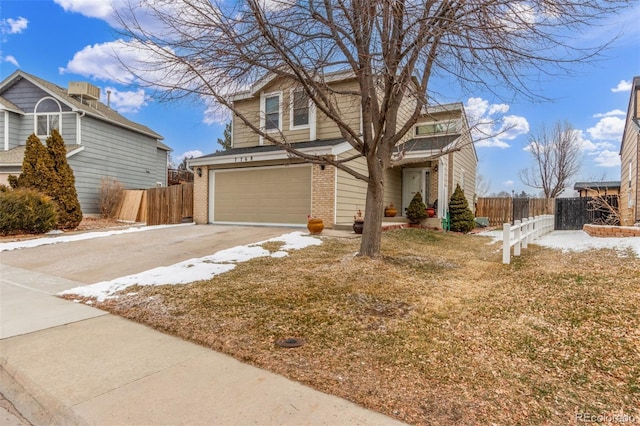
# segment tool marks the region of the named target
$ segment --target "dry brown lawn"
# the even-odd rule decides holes
[[[499,247],[483,237],[448,234],[418,229],[406,229],[383,234],[383,259],[373,260],[354,256],[360,240],[326,238],[323,245],[292,252],[285,259],[261,258],[240,264],[232,271],[209,280],[182,286],[147,287],[127,290],[138,294],[105,301],[99,307],[192,341],[412,424],[454,425],[461,424],[575,424],[577,413],[600,415],[627,414],[640,421],[640,259],[607,250],[565,254],[533,245],[510,265],[502,265]],[[286,337],[304,338],[306,345],[293,349],[281,348],[273,342]]]

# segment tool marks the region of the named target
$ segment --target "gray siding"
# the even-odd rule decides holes
[[[69,162],[74,171],[79,199],[84,213],[98,213],[99,191],[102,177],[109,177],[116,178],[128,189],[144,189],[154,187],[158,181],[166,183],[166,154],[164,158],[164,172],[161,173],[162,168],[157,165],[159,158],[156,145],[156,140],[98,120],[85,115],[82,119],[81,128],[84,150],[70,158]]]
[[[21,134],[20,133],[22,120],[20,116],[16,114],[9,112],[9,149],[14,148],[21,144],[20,139]],[[26,143],[26,136],[24,139]]]
[[[2,96],[20,108],[26,113],[33,113],[36,103],[45,97],[53,97],[48,93],[40,89],[24,79],[22,79],[15,84],[5,92],[4,92]],[[71,111],[71,108],[64,103],[60,102],[63,112],[67,111]]]
[[[161,183],[163,187],[167,185],[168,163],[167,165],[168,159],[168,152],[159,148],[156,148],[156,165],[155,174],[157,181]]]
[[[99,213],[98,205],[101,181],[101,177],[113,177],[123,183],[127,189],[143,189],[155,187],[157,182],[167,185],[167,152],[158,148],[156,139],[86,115],[82,117],[63,101],[59,101],[62,110],[61,133],[66,145],[82,145],[84,149],[68,159],[70,165],[74,172],[76,187],[83,213],[88,214]],[[1,93],[3,97],[20,108],[26,115],[21,115],[9,112],[10,149],[25,144],[28,137],[34,133],[34,108],[39,101],[46,97],[56,98],[25,79],[21,79]],[[0,112],[0,149],[4,149],[4,128],[5,114]],[[82,124],[78,130],[79,119]],[[46,144],[45,137],[41,143]]]
[[[11,140],[10,143],[12,148],[19,145],[25,145],[28,137],[33,134],[35,130],[34,123],[34,114],[30,114],[20,117],[15,116],[16,118],[11,125],[12,132],[10,136]],[[77,139],[77,114],[72,112],[73,113],[63,113],[61,119],[61,134],[64,140],[65,144],[69,145],[80,144],[80,143]],[[40,137],[41,141],[44,145],[46,142],[46,138]]]

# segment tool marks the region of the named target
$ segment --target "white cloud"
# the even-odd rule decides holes
[[[512,180],[506,180],[508,181],[504,181],[503,184],[504,185],[508,187],[510,187],[514,186],[514,181]]]
[[[204,155],[200,150],[189,150],[175,157],[175,160],[179,162],[180,163],[185,158],[189,159],[190,158],[196,158],[200,157]]]
[[[620,140],[624,131],[625,121],[624,119],[614,116],[605,116],[593,127],[586,130],[592,138],[598,140]]]
[[[147,105],[145,93],[143,89],[141,89],[134,91],[118,91],[117,89],[110,87],[106,87],[102,94],[102,102],[107,103],[108,102],[111,108],[121,113],[133,113],[138,112],[140,108]],[[108,95],[107,91],[111,91],[110,95]]]
[[[513,115],[505,115],[509,110],[509,105],[505,104],[490,104],[487,100],[480,98],[469,98],[465,107],[468,119],[472,128],[472,133],[477,147],[485,147],[510,148],[508,141],[513,140],[521,134],[525,134],[529,132],[529,126],[528,121],[524,117]]]
[[[620,157],[618,152],[609,150],[602,150],[594,159],[595,164],[600,167],[620,167]]]
[[[73,58],[68,62],[66,67],[59,69],[60,73],[72,73],[101,80],[112,81],[117,81],[123,83],[132,83],[135,77],[124,67],[119,58],[134,59],[135,54],[135,50],[129,48],[129,44],[122,40],[115,41],[87,46],[75,54]],[[137,60],[143,59],[138,56]]]
[[[625,112],[619,109],[617,109],[604,113],[598,113],[593,115],[594,118],[599,118],[613,116],[626,116]]]
[[[19,68],[19,64],[15,57],[11,55],[8,55],[3,58],[2,57],[2,61],[11,63],[12,64],[17,68]]]
[[[585,137],[583,130],[575,130],[576,135],[580,146],[582,150],[591,152],[590,156],[591,155],[598,154],[598,151],[609,149],[609,150],[617,148],[615,144],[610,142],[604,141],[593,142]]]
[[[16,19],[10,18],[0,20],[0,33],[5,34],[19,34],[27,28],[29,22],[26,18],[20,17]]]
[[[223,124],[231,120],[231,113],[229,109],[225,107],[223,107],[218,103],[214,99],[201,96],[200,100],[201,99],[205,106],[205,109],[203,119],[203,123],[208,125],[217,124]]]
[[[621,80],[616,87],[612,88],[611,87],[611,92],[629,92],[631,89],[631,81]]]
[[[590,140],[586,138],[585,137],[584,132],[581,130],[575,130],[578,142],[582,150],[587,151],[593,151],[598,149],[598,146],[595,144]]]
[[[54,0],[55,3],[62,7],[65,11],[79,13],[88,17],[108,20],[112,15],[114,11],[113,4],[122,3],[122,2],[102,0]]]

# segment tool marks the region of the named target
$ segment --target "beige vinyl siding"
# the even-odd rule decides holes
[[[620,199],[619,206],[622,226],[630,226],[640,219],[640,196],[638,193],[638,183],[640,180],[640,168],[637,163],[640,159],[640,136],[638,133],[638,128],[632,120],[627,119],[626,128],[624,133],[625,137],[621,154],[621,176]],[[629,192],[631,195],[633,205],[629,208]],[[629,164],[631,164],[631,183],[629,180]],[[634,113],[630,111],[628,118]]]
[[[261,104],[260,95],[270,93],[281,93],[280,104],[281,102],[282,120],[280,127],[283,134],[274,133],[271,135],[283,141],[291,143],[304,142],[309,141],[312,123],[310,118],[310,126],[291,130],[290,126],[291,114],[290,106],[291,98],[291,90],[294,86],[291,82],[287,82],[281,79],[277,79],[264,87],[260,92],[255,94],[252,98],[233,102],[239,110],[239,112],[258,127],[260,126],[260,108]],[[233,121],[233,148],[251,147],[260,145],[260,137],[244,123],[241,119],[236,116]],[[263,144],[270,144],[267,140]],[[315,138],[321,138],[319,135]]]
[[[338,110],[338,114],[342,117],[343,121],[359,134],[361,126],[361,103],[359,95],[336,94],[331,94],[334,98]],[[343,137],[334,121],[330,120],[323,112],[317,111],[317,139],[331,139]],[[359,90],[356,80],[349,80],[330,84],[330,87],[335,91]]]
[[[399,108],[398,113],[396,129],[398,131],[400,131],[402,127],[409,119],[415,108],[416,100],[412,97],[404,96],[403,100]],[[410,139],[414,138],[414,130],[412,127],[401,139],[398,143],[399,144],[403,143]],[[381,97],[383,93],[379,90]]]
[[[398,168],[389,169],[386,171],[385,178],[384,205],[385,207],[392,203],[393,203],[398,211],[397,216],[402,216],[401,208],[402,202],[402,169],[398,167]]]
[[[301,166],[258,168],[248,168],[243,170],[213,171],[214,222],[255,223],[292,224],[306,224],[307,216],[311,211],[311,166]]]
[[[472,211],[474,211],[475,195],[475,184],[477,164],[477,160],[473,146],[463,134],[459,143],[463,146],[461,151],[453,153],[453,169],[453,181],[450,190],[450,196],[455,189],[457,184],[461,184],[462,188]],[[462,182],[462,177],[464,169],[464,182]]]
[[[359,208],[366,214],[365,207],[367,184],[364,180],[357,179],[344,171],[337,169],[336,194],[336,223],[353,223],[353,217]],[[366,161],[363,156],[346,164],[355,170],[365,175],[368,175]],[[346,158],[355,154],[355,150],[351,150],[338,156],[339,159]]]
[[[259,136],[252,131],[241,119],[236,116],[233,120],[232,138],[233,148],[238,148],[251,147],[259,145]],[[248,100],[235,101],[234,104],[241,114],[258,125],[260,121],[260,101],[259,96],[257,98],[247,99]]]
[[[336,223],[351,223],[356,212],[360,208],[365,215],[365,208],[367,189],[367,183],[341,170],[337,170],[336,197]],[[402,215],[400,211],[402,200],[402,168],[388,169],[385,174],[385,188],[383,196],[383,202],[385,207],[392,203],[399,211],[398,216]],[[346,164],[363,175],[368,175],[365,157],[361,157]],[[338,156],[338,158],[346,158],[354,154],[356,150],[351,150]]]

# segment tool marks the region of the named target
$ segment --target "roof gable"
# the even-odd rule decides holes
[[[20,70],[19,69],[0,83],[0,100],[3,99],[1,95],[12,86],[20,79],[25,79],[35,86],[46,92],[59,101],[65,104],[74,111],[83,112],[95,118],[145,135],[160,140],[164,139],[162,136],[145,126],[127,119],[101,102],[97,101],[88,104],[75,97],[68,94],[67,89]],[[3,109],[12,109],[2,103]],[[17,108],[17,107],[5,99],[5,101]]]

